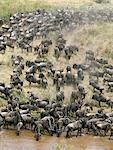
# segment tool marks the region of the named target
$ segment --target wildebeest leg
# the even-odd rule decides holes
[[[77,133],[76,137],[78,137],[80,135],[81,137],[81,129],[80,127],[77,131]]]
[[[69,138],[70,137],[70,133],[69,128],[66,133],[66,138]]]
[[[21,49],[22,54],[23,53],[23,49]]]
[[[35,129],[35,135],[36,141],[40,141],[39,140],[41,136],[41,129],[38,125]]]
[[[100,133],[102,134],[100,135],[104,137],[106,134],[106,132],[103,128]]]
[[[29,123],[29,128],[31,131],[32,128],[31,123]]]
[[[79,135],[79,128],[77,131],[76,137],[80,136]]]
[[[100,136],[104,136],[103,132],[104,133],[103,131],[102,133],[103,129],[102,131],[99,127],[98,129],[98,133]]]
[[[56,85],[56,90],[59,91],[60,91],[60,86]]]
[[[32,52],[32,47],[30,47],[29,51]]]
[[[82,133],[82,128],[79,129],[80,137]]]
[[[107,131],[105,129],[104,131],[104,136],[108,135],[107,134]]]
[[[99,99],[99,107],[101,107],[101,103]]]
[[[94,135],[96,135],[97,137],[98,133],[96,126],[92,123],[91,127],[92,125],[92,129],[94,133]]]
[[[27,57],[28,55],[28,53],[29,51],[27,47],[26,52]]]
[[[86,135],[87,134],[91,131],[90,130],[89,124],[86,131]]]
[[[27,126],[25,121],[24,124],[24,129],[27,129]]]
[[[35,132],[35,135],[36,141],[39,141],[41,135],[38,134],[40,133]]]
[[[113,106],[111,104],[111,113],[112,111]]]
[[[3,53],[1,54],[5,54],[5,49],[3,49]]]
[[[57,133],[57,137],[61,137],[60,136],[62,133],[62,129],[63,131],[62,127],[58,129],[56,130],[58,130]]]
[[[113,130],[111,128],[110,133],[110,134],[109,138],[110,140],[113,135]]]
[[[97,75],[97,83],[99,81],[99,77]]]
[[[21,122],[19,122],[16,127],[17,129],[16,133],[19,137],[20,132],[21,127],[22,129],[23,123]]]
[[[8,128],[8,123],[7,122],[5,123],[7,130]]]
[[[29,82],[29,88],[31,88],[31,82]]]
[[[52,136],[53,136],[53,133],[50,128],[47,128],[47,132]]]

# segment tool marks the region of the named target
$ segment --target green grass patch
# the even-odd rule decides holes
[[[58,8],[67,8],[65,7],[72,8],[78,10],[85,11],[89,10],[90,7],[98,10],[99,9],[106,9],[111,10],[111,9],[113,10],[112,6],[111,4],[113,3],[105,3],[99,4],[94,2],[94,0],[82,0],[78,1],[78,0],[77,1],[73,0],[67,1],[68,0],[63,0],[56,2],[58,1],[46,0],[15,0],[17,1],[13,0],[0,0],[0,18],[2,18],[9,19],[10,15],[15,14],[13,13],[21,12],[32,11],[37,9],[41,9],[52,10]]]
[[[18,12],[22,12],[35,10],[39,8],[42,9],[51,9],[51,6],[47,3],[45,1],[43,2],[39,0],[35,1],[29,0],[16,0],[18,1],[12,0],[0,0],[0,17],[3,18],[8,19],[10,15],[11,15]]]

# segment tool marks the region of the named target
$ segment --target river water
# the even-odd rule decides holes
[[[2,130],[4,131],[0,131],[0,150],[113,150],[113,141],[108,139],[109,138],[100,137],[88,136],[84,135],[80,137],[74,137],[69,139],[65,139],[65,137],[58,138],[54,136],[53,137],[47,136],[42,136],[40,140],[41,141],[35,141],[34,136],[33,138],[33,133],[30,131],[26,131],[22,130],[20,136],[16,136],[15,132],[10,130]]]

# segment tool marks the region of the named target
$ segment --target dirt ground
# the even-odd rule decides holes
[[[64,57],[59,58],[59,60],[56,60],[53,56],[53,50],[54,46],[50,48],[49,53],[47,56],[47,60],[48,58],[54,64],[57,69],[64,69],[67,65],[71,65],[71,67],[74,63],[78,63],[78,64],[83,62],[85,58],[85,52],[86,50],[90,50],[95,51],[96,56],[99,57],[103,56],[104,57],[108,59],[110,63],[113,62],[111,54],[108,58],[108,52],[112,54],[113,43],[112,39],[113,35],[113,23],[105,23],[101,24],[97,23],[99,24],[89,25],[85,25],[82,27],[78,27],[72,31],[68,32],[64,32],[64,36],[67,41],[68,44],[74,44],[78,46],[79,48],[79,52],[76,56],[75,54],[68,62]],[[10,59],[12,54],[18,55],[22,55],[23,56],[25,60],[34,60],[36,57],[31,53],[27,54],[29,55],[23,54],[22,54],[20,49],[15,48],[13,52],[9,47],[5,55],[0,54],[0,61],[3,65],[0,66],[0,82],[4,82],[7,84],[9,83],[9,79],[12,71]],[[25,82],[24,87],[23,94],[26,95],[26,92],[29,90],[39,94],[39,96],[43,96],[45,98],[51,98],[51,99],[55,98],[55,87],[53,87],[52,81],[53,80],[49,79],[49,86],[47,90],[45,90],[35,87],[37,86],[33,86],[30,90],[27,82]],[[76,5],[76,4],[80,5],[81,4],[92,3],[92,0],[57,0],[59,1],[53,0],[43,0],[43,2],[45,1],[52,5],[56,5],[63,6],[70,4]],[[71,87],[66,87],[63,89],[64,91],[66,99],[66,102],[68,102],[70,97],[71,91],[74,89]],[[89,92],[87,99],[89,102],[91,99],[90,87],[88,85],[88,78],[86,75],[86,78],[84,82],[84,84]],[[7,101],[2,101],[0,103],[1,106],[5,104],[3,103]],[[109,95],[106,96],[112,97],[113,95],[111,92]],[[25,81],[25,75],[21,78]],[[37,40],[32,43],[37,43]],[[35,0],[29,0],[32,1],[37,1]],[[21,3],[22,0],[20,0]]]
[[[111,38],[113,34],[112,30],[113,24],[105,24],[107,23],[104,24],[92,25],[88,26],[88,25],[81,27],[79,27],[72,31],[68,32],[64,32],[64,36],[67,41],[67,45],[70,44],[74,44],[78,46],[79,48],[79,52],[75,55],[73,55],[71,59],[68,62],[62,55],[57,61],[53,55],[53,51],[54,45],[50,48],[49,53],[46,58],[50,60],[54,65],[57,69],[64,69],[67,65],[71,65],[71,66],[75,63],[79,64],[85,61],[85,54],[86,50],[94,50],[97,57],[103,56],[104,58],[104,53],[108,50],[113,43],[111,40]],[[21,50],[16,48],[15,48],[13,52],[12,49],[8,48],[5,55],[0,54],[0,61],[4,64],[0,66],[1,71],[0,72],[0,82],[4,82],[7,84],[8,84],[10,80],[9,80],[12,70],[10,59],[12,54],[19,55],[23,56],[25,60],[33,60],[36,58],[34,54],[33,53],[29,53],[27,56],[25,53],[21,53]],[[25,73],[24,76],[22,78],[25,82],[24,85],[23,92],[23,96],[24,94],[26,98],[26,94],[28,90],[33,91],[33,92],[38,94],[39,96],[43,98],[47,98],[51,99],[55,98],[55,94],[56,92],[55,88],[52,83],[52,79],[48,79],[49,86],[48,89],[45,90],[41,88],[39,88],[35,85],[33,85],[29,90],[28,82],[25,81],[25,76]],[[83,84],[84,84],[88,92],[86,99],[87,101],[91,102],[91,94],[92,96],[91,88],[88,83],[88,76],[86,75],[85,79]],[[65,95],[65,103],[67,103],[69,101],[71,93],[73,89],[73,87],[67,87],[67,86],[62,89],[64,91]],[[106,94],[107,96],[112,97],[113,95],[112,93]],[[0,103],[2,107],[6,101],[3,101]],[[40,41],[33,41],[33,43],[34,45]],[[109,62],[112,62],[112,60],[113,59],[109,58]]]

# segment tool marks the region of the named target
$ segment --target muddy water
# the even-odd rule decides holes
[[[56,150],[54,149],[63,150],[99,150],[113,150],[113,141],[106,138],[94,137],[90,136],[86,136],[78,137],[79,138],[74,137],[70,139],[66,139],[63,137],[60,138],[47,136],[43,136],[39,142],[35,141],[34,136],[33,138],[33,133],[29,131],[22,131],[20,136],[19,137],[15,135],[15,132],[10,130],[6,131],[6,130],[0,132],[0,150]]]

